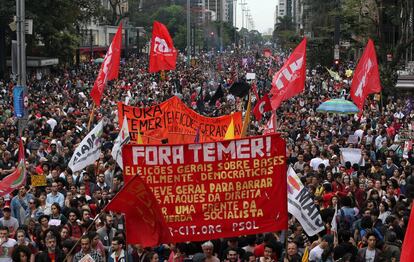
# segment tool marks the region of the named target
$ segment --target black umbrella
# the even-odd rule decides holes
[[[209,103],[211,106],[215,104],[216,100],[221,99],[219,98],[224,97],[224,92],[223,92],[221,84],[220,84],[218,88],[216,90],[212,98],[211,98]]]
[[[244,82],[237,82],[233,83],[229,90],[229,92],[235,96],[242,98],[249,94],[250,89],[251,87],[248,83],[243,81]]]

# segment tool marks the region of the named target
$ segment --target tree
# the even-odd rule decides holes
[[[12,20],[12,18],[16,11],[15,7],[15,3],[12,1],[2,1],[2,4],[0,4],[0,79],[3,79],[5,75],[6,65],[6,58],[7,50],[10,50],[10,45],[12,33],[8,25]]]
[[[26,35],[27,55],[47,56],[58,57],[61,62],[68,63],[72,62],[73,52],[78,46],[79,40],[79,29],[85,24],[92,19],[96,19],[99,15],[101,10],[100,0],[44,0],[40,1],[26,1],[26,18],[33,19],[33,35]],[[5,57],[10,54],[10,48],[11,40],[16,38],[15,33],[9,29],[8,24],[12,21],[16,11],[15,1],[3,1],[0,7],[0,78],[4,78],[5,68]]]
[[[274,41],[278,43],[282,48],[286,49],[290,49],[294,47],[300,41],[300,37],[299,36],[295,30],[295,25],[291,16],[284,16],[282,17],[278,17],[278,22],[275,26],[275,30],[273,32],[273,37]]]

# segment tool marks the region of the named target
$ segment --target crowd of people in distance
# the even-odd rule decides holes
[[[308,236],[296,219],[290,215],[289,230],[223,239],[212,239],[206,242],[168,243],[155,247],[145,247],[141,245],[127,245],[125,241],[125,222],[122,214],[102,212],[103,208],[123,186],[122,171],[110,154],[115,140],[118,135],[117,102],[128,100],[130,105],[142,107],[157,104],[175,95],[199,113],[208,116],[218,116],[245,109],[246,98],[240,98],[230,93],[229,88],[236,80],[243,81],[247,72],[256,73],[255,83],[260,97],[269,92],[273,75],[283,64],[286,55],[277,55],[277,59],[263,57],[261,48],[219,53],[202,53],[189,65],[179,56],[176,71],[165,72],[165,76],[148,73],[148,58],[143,55],[132,54],[121,62],[119,79],[108,83],[100,107],[93,109],[89,94],[101,65],[90,62],[71,67],[55,69],[48,75],[33,73],[28,78],[29,106],[28,116],[21,138],[18,134],[17,119],[13,115],[12,99],[13,81],[0,80],[0,180],[9,175],[17,168],[19,140],[23,139],[28,175],[26,184],[11,194],[0,196],[0,261],[60,261],[77,262],[89,255],[94,261],[175,262],[211,262],[226,261],[230,262],[359,261],[363,262],[398,261],[414,197],[413,150],[404,151],[406,135],[413,131],[414,122],[411,99],[391,95],[380,101],[369,97],[362,115],[340,115],[315,112],[318,104],[331,98],[349,98],[349,83],[334,81],[322,66],[308,67],[305,92],[283,103],[277,111],[277,130],[287,142],[287,163],[291,165],[311,194],[325,224],[325,230],[314,236]],[[91,109],[95,111],[92,126],[105,116],[109,120],[104,129],[101,155],[95,164],[79,172],[72,172],[68,164],[76,147],[87,133]],[[361,148],[362,160],[358,165],[342,161],[340,148]],[[261,135],[270,116],[269,111],[260,122],[252,114],[248,135]],[[34,174],[46,176],[47,185],[32,187],[31,178]],[[338,232],[334,235],[330,228],[336,208],[338,211]],[[343,77],[346,69],[353,69],[351,63],[339,65],[338,71]],[[222,88],[224,95],[213,98],[217,88]],[[349,136],[357,136],[358,141],[350,142]],[[253,103],[258,99],[252,96]]]

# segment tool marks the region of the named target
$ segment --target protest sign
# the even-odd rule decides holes
[[[31,178],[31,185],[34,187],[46,186],[47,184],[46,176],[44,175],[32,175]]]
[[[358,144],[359,140],[359,139],[358,135],[349,135],[347,142],[347,143],[352,144]]]
[[[246,73],[246,80],[252,80],[256,79],[256,74],[254,73]]]
[[[142,138],[144,144],[157,144],[166,143],[171,144],[188,143],[192,143],[197,133],[198,128],[200,131],[200,142],[205,142],[222,140],[233,117],[235,129],[235,138],[240,137],[242,126],[242,115],[240,111],[230,115],[212,118],[203,116],[194,111],[186,106],[178,97],[174,96],[160,104],[143,108],[129,106],[119,102],[118,105],[118,112],[119,126],[121,127],[125,115],[128,122],[129,132],[131,137],[131,141],[137,141],[138,130],[141,134]]]
[[[362,151],[361,149],[353,148],[341,148],[340,147],[342,164],[344,164],[348,161],[352,164],[350,165],[356,164],[360,164],[360,163],[362,159]]]
[[[285,142],[277,133],[267,136],[194,144],[164,145],[124,145],[123,152],[124,178],[127,184],[137,174],[149,186],[159,205],[174,242],[196,241],[268,232],[287,229],[287,198],[286,159]]]
[[[324,229],[324,223],[321,217],[320,213],[318,209],[314,203],[311,195],[308,191],[303,185],[300,179],[295,172],[290,166],[287,174],[288,188],[288,212],[292,214],[299,222],[302,226],[306,233],[310,236],[316,235],[316,234]]]

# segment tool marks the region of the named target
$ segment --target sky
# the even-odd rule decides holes
[[[247,3],[246,7],[249,9],[255,25],[256,30],[262,33],[267,32],[269,28],[273,28],[274,17],[275,7],[278,0],[243,0],[243,2]],[[237,0],[237,27],[241,29],[242,20],[241,4],[242,0]]]

